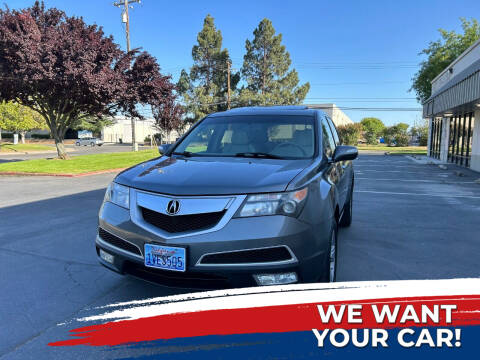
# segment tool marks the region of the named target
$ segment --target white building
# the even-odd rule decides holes
[[[117,142],[132,143],[132,133],[131,120],[132,119],[116,115],[114,124],[110,126],[106,127],[102,130],[101,137],[104,142],[119,143]],[[150,137],[161,132],[155,127],[155,122],[153,118],[148,118],[144,120],[135,120],[135,137],[137,143],[143,143],[146,137]],[[173,131],[168,134],[162,134],[162,143],[169,143],[173,142],[182,135],[175,131]]]
[[[428,156],[447,162],[451,162],[480,172],[480,40],[478,40],[437,76],[432,82],[432,96],[423,104],[423,115],[429,122]]]
[[[310,108],[320,109],[324,111],[332,120],[336,126],[342,126],[350,124],[353,124],[353,122],[342,110],[332,103],[326,104],[304,104]]]

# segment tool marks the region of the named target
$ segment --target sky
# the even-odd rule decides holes
[[[178,78],[182,68],[189,69],[192,64],[191,51],[206,14],[212,15],[223,36],[223,47],[228,49],[235,69],[241,68],[245,51],[245,39],[253,39],[253,31],[263,18],[269,18],[277,32],[282,34],[284,43],[292,61],[292,67],[298,71],[301,84],[308,81],[312,85],[304,103],[334,103],[343,108],[355,108],[343,111],[354,121],[360,121],[363,117],[376,116],[389,126],[403,121],[411,125],[421,121],[421,111],[383,111],[365,110],[361,108],[397,108],[420,109],[421,105],[416,101],[414,92],[409,92],[412,77],[416,72],[422,59],[419,52],[439,37],[438,28],[461,31],[459,17],[480,19],[480,4],[478,0],[449,1],[439,0],[362,0],[299,0],[293,1],[275,0],[246,0],[233,2],[214,0],[189,1],[142,0],[141,4],[134,4],[130,12],[131,42],[132,48],[140,47],[156,57],[164,73],[171,74],[175,82]],[[87,23],[95,23],[103,27],[106,34],[113,35],[115,41],[125,48],[125,28],[121,21],[121,10],[113,5],[113,0],[45,0],[46,6],[60,8],[69,15],[82,16]],[[12,8],[23,8],[33,4],[33,0],[5,0],[1,2]]]

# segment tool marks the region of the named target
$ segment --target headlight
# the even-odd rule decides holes
[[[277,215],[298,216],[304,205],[308,192],[307,188],[305,188],[300,190],[292,192],[288,192],[267,194],[249,195],[243,205],[236,214],[236,217],[249,217],[256,216]]]
[[[107,188],[105,195],[104,201],[108,201],[113,203],[124,208],[129,209],[129,188],[125,186],[118,184],[112,181]]]

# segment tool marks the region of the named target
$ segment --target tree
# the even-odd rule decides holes
[[[420,146],[427,146],[428,140],[428,134],[429,128],[428,121],[424,120],[422,124],[414,126],[411,130],[410,132],[411,136],[417,139]]]
[[[399,123],[392,126],[385,128],[383,132],[384,140],[389,146],[393,145],[398,146],[408,146],[409,141],[408,130],[409,125],[404,123]]]
[[[104,116],[112,116],[118,112],[140,119],[144,118],[137,105],[150,105],[155,108],[171,110],[170,107],[179,107],[175,103],[174,85],[170,81],[170,77],[161,75],[159,66],[154,58],[147,53],[134,50],[128,53],[123,52],[110,36],[105,36],[101,27],[86,24],[81,17],[69,17],[62,11],[55,8],[46,9],[43,2],[36,1],[32,7],[20,10],[0,9],[0,100],[12,100],[28,107],[39,113],[45,120],[55,141],[59,158],[66,159],[66,154],[63,141],[67,128],[74,128],[84,119],[95,117],[100,119]]]
[[[25,135],[27,131],[35,129],[46,129],[46,123],[40,115],[31,109],[14,102],[2,102],[0,105],[0,128],[20,134],[22,143],[25,143]]]
[[[413,82],[411,89],[415,91],[418,101],[424,102],[431,96],[431,81],[445,69],[460,55],[477,40],[480,38],[480,25],[476,19],[469,21],[464,18],[460,18],[462,24],[463,34],[459,34],[454,31],[449,31],[442,29],[438,29],[442,39],[431,42],[427,48],[421,51],[419,55],[426,55],[428,58],[420,63],[420,70],[414,76],[412,80]]]
[[[378,138],[382,133],[385,126],[381,120],[377,118],[373,117],[369,117],[361,119],[361,123],[363,127],[365,139],[368,144],[373,145],[378,143]]]
[[[363,129],[363,128],[362,124],[358,123],[354,123],[352,124],[342,125],[337,127],[337,131],[340,139],[341,144],[348,145],[357,145],[362,133]]]
[[[240,93],[238,101],[244,105],[267,105],[300,104],[305,98],[309,90],[310,86],[308,82],[300,86],[298,74],[295,69],[289,70],[291,63],[290,55],[286,50],[285,46],[281,44],[282,40],[282,34],[275,35],[275,30],[270,19],[263,19],[253,33],[254,37],[253,41],[246,39],[246,52],[241,73],[246,81],[247,85]]]
[[[219,111],[223,111],[227,109],[227,104],[226,97],[228,89],[227,82],[227,64],[231,61],[227,49],[222,49],[222,36],[221,31],[216,29],[213,16],[207,15],[204,20],[203,29],[197,34],[197,42],[192,49],[192,57],[194,62],[189,74],[183,69],[177,85],[178,91],[182,95],[186,110],[186,113],[190,115],[190,120],[195,121],[212,112]],[[234,90],[240,79],[240,73],[233,73],[231,76],[231,89]]]
[[[82,119],[79,124],[75,126],[74,130],[86,130],[90,131],[94,134],[100,134],[104,128],[115,124],[115,122],[116,122],[114,118],[106,117],[99,118],[95,117],[88,117]]]

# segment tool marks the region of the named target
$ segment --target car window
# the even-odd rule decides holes
[[[179,153],[187,151],[198,156],[236,156],[243,153],[260,153],[283,158],[311,158],[315,152],[314,116],[287,116],[283,115],[273,116],[268,115],[250,116],[242,116],[230,116],[206,118],[183,139],[173,151]]]
[[[330,126],[331,131],[333,135],[334,140],[336,145],[340,145],[340,142],[338,134],[335,126],[332,119],[328,117],[327,118],[328,122]]]
[[[323,148],[324,152],[327,157],[331,158],[335,149],[335,143],[329,126],[326,119],[324,117],[322,120],[322,132]]]
[[[206,126],[199,129],[195,133],[191,138],[191,140],[183,151],[194,153],[201,153],[207,151],[208,146],[211,141],[212,136],[214,132],[214,126]]]

